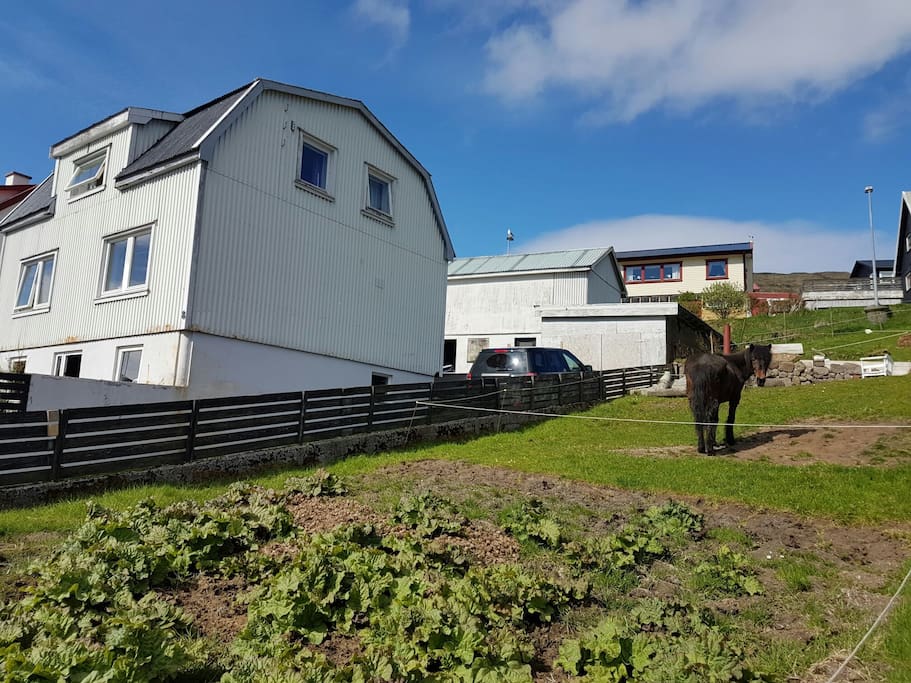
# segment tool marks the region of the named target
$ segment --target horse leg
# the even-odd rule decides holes
[[[710,424],[705,427],[705,439],[706,453],[710,455],[714,454],[716,445],[717,433],[717,426],[719,418],[719,405],[717,401],[712,401],[709,411],[708,421]]]
[[[725,430],[725,440],[728,447],[732,449],[735,442],[733,429],[738,401],[732,399],[729,404],[729,408]]]

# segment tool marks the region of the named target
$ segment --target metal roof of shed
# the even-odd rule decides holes
[[[449,276],[509,273],[536,271],[571,270],[589,269],[611,253],[613,248],[594,249],[493,256],[486,256],[457,259],[450,263],[448,272]]]
[[[734,243],[711,245],[652,249],[615,252],[617,260],[652,258],[674,256],[751,252],[753,248],[752,243],[748,242]]]

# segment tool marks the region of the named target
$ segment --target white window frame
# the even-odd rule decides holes
[[[300,143],[298,147],[297,173],[295,183],[297,187],[329,201],[334,201],[333,191],[334,185],[335,163],[336,148],[328,143],[301,130],[300,135]],[[305,145],[310,147],[326,155],[326,166],[325,173],[326,187],[321,187],[302,178],[303,154]]]
[[[84,197],[104,189],[106,182],[106,174],[109,148],[107,147],[101,150],[97,150],[75,161],[73,173],[65,189],[69,194],[70,201]],[[84,170],[91,167],[100,160],[94,174],[77,182],[77,179]]]
[[[153,249],[154,244],[153,225],[147,225],[138,228],[105,237],[103,243],[101,270],[99,278],[98,296],[95,302],[127,297],[143,295],[148,293]],[[129,281],[133,265],[132,261],[136,237],[149,234],[149,249],[145,281],[140,284],[130,286]],[[113,246],[123,241],[127,242],[123,269],[120,286],[112,289],[105,289]]]
[[[27,367],[28,356],[17,356],[8,358],[7,362],[8,372],[15,374],[24,374]],[[21,370],[17,367],[21,362]]]
[[[57,272],[57,249],[20,261],[20,270],[13,311],[14,316],[47,312],[50,308],[50,304]],[[36,302],[44,270],[48,262],[53,263],[50,283],[48,289],[46,302]],[[30,288],[30,295],[27,303],[21,306],[16,305],[20,298],[29,266],[37,264]]]
[[[394,188],[396,181],[395,177],[369,164],[365,164],[364,208],[361,212],[369,217],[389,225],[394,225],[394,208],[395,192]],[[370,199],[370,181],[372,178],[385,184],[386,188],[389,212],[372,206]]]
[[[139,383],[139,376],[141,373],[142,353],[143,349],[142,345],[135,345],[131,346],[117,347],[116,359],[113,377],[114,381],[125,382]],[[122,379],[122,373],[124,360],[127,354],[132,352],[139,352],[139,366],[136,379],[132,380],[126,380]]]
[[[66,359],[72,356],[83,356],[82,350],[78,350],[76,351],[56,352],[53,357],[52,374],[55,376],[67,376],[65,373]],[[80,363],[80,374],[76,376],[81,377],[81,360]]]

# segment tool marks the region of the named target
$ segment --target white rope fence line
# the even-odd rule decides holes
[[[909,569],[898,588],[884,608],[865,634],[839,667],[827,681],[827,683],[833,683],[841,674],[856,655],[869,637],[882,622],[895,603],[911,576],[911,569]]]
[[[428,401],[415,401],[416,405],[432,407],[450,408],[460,410],[505,414],[597,421],[692,426],[711,426],[717,424],[722,425],[725,423],[660,420],[649,420],[645,419],[576,415],[530,411],[499,409],[457,405]],[[911,424],[898,425],[892,424],[782,424],[756,423],[744,423],[738,422],[735,426],[742,427],[798,429],[911,429]]]
[[[893,334],[873,337],[856,342],[849,343],[837,346],[829,347],[824,349],[818,350],[823,352],[867,343],[867,344],[904,335],[911,333],[911,331],[904,331]],[[845,362],[851,362],[850,360]]]

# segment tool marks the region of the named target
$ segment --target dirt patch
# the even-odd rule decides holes
[[[183,587],[163,592],[163,597],[182,609],[191,617],[193,623],[203,635],[219,642],[230,643],[240,632],[247,623],[247,607],[237,599],[248,588],[243,579],[239,577],[227,578],[202,575],[194,581]]]
[[[295,525],[305,532],[310,534],[326,532],[343,525],[354,524],[368,524],[376,526],[382,524],[383,519],[369,508],[348,497],[310,497],[299,495],[291,498],[287,506]]]
[[[782,465],[804,466],[821,463],[852,467],[865,466],[884,467],[897,466],[911,462],[911,428],[905,427],[896,429],[881,427],[839,429],[821,426],[817,427],[800,427],[764,429],[738,439],[733,449],[720,448],[714,456],[747,461],[759,461]],[[627,455],[644,457],[675,457],[695,455],[695,435],[692,446],[682,446],[627,449],[620,452]],[[723,436],[723,424],[719,429],[719,436]]]

